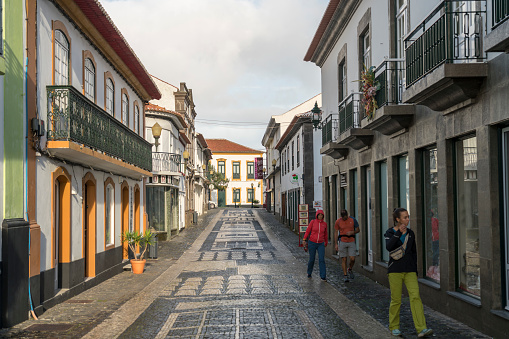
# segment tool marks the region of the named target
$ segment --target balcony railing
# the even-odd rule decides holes
[[[396,104],[401,103],[403,88],[404,88],[405,76],[404,59],[385,59],[375,71],[375,82],[379,82],[380,87],[375,96],[378,107],[380,107],[391,104]]]
[[[152,145],[93,103],[71,86],[47,86],[48,112],[48,140],[62,140],[73,141],[122,160],[148,171],[152,171],[151,149]]]
[[[469,62],[481,62],[485,57],[482,44],[483,37],[486,33],[486,0],[456,1],[444,0],[432,13],[411,32],[405,40],[406,72],[406,86],[409,87],[439,66],[444,63]],[[457,3],[462,3],[459,8]]]
[[[360,128],[360,124],[361,110],[363,110],[361,107],[360,101],[362,93],[356,92],[352,93],[341,102],[338,107],[339,115],[339,135],[352,128]]]
[[[493,28],[497,26],[506,21],[509,17],[509,0],[492,0],[492,15],[493,13],[492,21],[493,19],[492,24]]]
[[[160,152],[152,152],[152,172],[183,172],[182,168],[181,159],[181,155],[172,153]]]
[[[338,135],[338,115],[336,114],[330,114],[322,123],[322,146],[328,143],[328,142],[335,141]]]

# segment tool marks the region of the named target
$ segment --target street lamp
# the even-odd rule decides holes
[[[322,112],[318,106],[316,101],[313,109],[311,110],[312,114],[312,122],[315,130],[317,129],[321,129]]]
[[[253,208],[254,196],[254,185],[255,184],[251,183],[251,208]]]
[[[152,129],[152,134],[155,140],[154,146],[156,147],[156,152],[159,145],[160,145],[158,141],[161,135],[162,128],[157,122],[152,126],[151,131]]]

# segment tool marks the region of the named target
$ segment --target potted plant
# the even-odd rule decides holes
[[[134,259],[130,260],[133,274],[139,274],[143,273],[146,261],[143,257],[149,245],[154,245],[153,237],[153,233],[149,230],[147,230],[143,233],[139,233],[138,231],[127,231],[122,234],[122,242],[127,242],[130,249],[134,255]],[[138,258],[137,249],[141,252]],[[143,248],[143,251],[140,250]]]

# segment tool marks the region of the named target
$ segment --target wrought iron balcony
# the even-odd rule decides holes
[[[403,90],[405,86],[405,74],[404,59],[386,59],[375,69],[375,82],[379,82],[380,87],[375,96],[376,101],[379,108],[391,104],[397,104],[401,103]]]
[[[509,0],[492,0],[491,4],[492,20],[492,29],[490,33],[485,37],[484,41],[484,45],[486,52],[502,52],[509,53]]]
[[[408,36],[405,40],[406,74],[406,87],[410,86],[444,63],[471,62],[480,62],[485,59],[482,40],[486,32],[486,0],[478,0],[462,1],[462,6],[457,8],[459,1],[445,0],[422,22]]]
[[[509,0],[492,0],[492,19],[493,27],[495,27],[501,24],[506,21],[509,17]]]
[[[472,104],[479,93],[481,86],[488,74],[483,38],[486,33],[486,0],[474,0],[460,1],[444,0],[405,39],[406,81],[406,89],[403,93],[403,102],[424,105],[434,110],[450,112]]]
[[[175,172],[173,173],[183,172],[183,165],[181,162],[181,155],[172,153],[160,152],[152,152],[152,170],[154,173],[163,172]]]
[[[415,105],[401,105],[403,93],[405,86],[405,74],[404,59],[385,59],[375,70],[375,80],[380,86],[376,93],[375,98],[378,108],[369,119],[364,113],[361,123],[361,127],[377,131],[385,135],[391,135],[407,128],[411,125],[415,112]]]
[[[88,99],[71,86],[47,86],[48,112],[47,111],[48,141],[70,141],[87,146],[91,149],[121,160],[147,171],[152,171],[151,149],[152,145]]]
[[[338,134],[338,123],[339,123],[337,114],[330,114],[322,123],[322,146],[330,142],[335,141],[337,140]]]
[[[338,105],[340,130],[339,133],[341,135],[346,131],[352,128],[360,128],[360,120],[362,112],[361,104],[360,102],[362,93],[358,92],[354,92],[348,96]]]

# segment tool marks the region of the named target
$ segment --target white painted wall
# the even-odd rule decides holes
[[[157,100],[151,100],[150,103],[166,108],[168,110],[175,111],[175,97],[174,93],[179,90],[177,87],[170,84],[153,76],[152,75],[152,79],[158,88],[161,94],[161,99]]]

